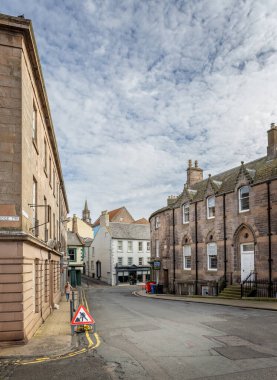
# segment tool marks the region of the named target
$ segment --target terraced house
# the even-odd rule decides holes
[[[187,171],[187,181],[181,194],[176,197],[172,196],[168,198],[167,206],[154,212],[150,217],[151,229],[151,262],[160,262],[160,270],[155,271],[156,277],[167,291],[182,294],[218,295],[222,290],[226,295],[236,293],[236,285],[243,284],[242,289],[246,296],[262,296],[277,297],[277,153],[277,128],[273,123],[268,133],[267,155],[252,162],[247,163],[241,162],[241,165],[217,175],[203,179],[203,171],[198,166],[197,160],[193,166],[190,159]],[[241,297],[241,286],[237,286],[237,295]]]
[[[26,342],[51,312],[55,303],[59,301],[61,293],[61,262],[66,251],[66,236],[65,221],[68,210],[68,206],[57,145],[48,101],[31,21],[23,18],[0,15],[0,342]]]

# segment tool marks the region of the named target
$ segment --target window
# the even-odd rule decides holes
[[[123,241],[117,241],[117,250],[119,251],[123,251]]]
[[[52,216],[51,206],[48,206],[48,216],[49,220],[48,218],[49,222],[49,238],[52,239],[52,219],[51,214]]]
[[[160,219],[158,215],[155,219],[155,227],[157,230],[160,226]]]
[[[143,257],[139,257],[139,265],[143,265]]]
[[[241,244],[241,251],[244,253],[254,252],[254,243],[243,243],[245,244]]]
[[[133,257],[128,257],[128,264],[129,266],[133,264]]]
[[[33,178],[32,198],[32,206],[33,204],[32,211],[32,233],[36,236],[38,236],[39,235],[38,230],[38,224],[39,224],[37,220],[37,182],[35,178]]]
[[[249,211],[249,188],[248,186],[244,186],[239,189],[239,212]]]
[[[151,242],[147,241],[147,250],[149,253],[150,249],[150,243]]]
[[[52,188],[52,161],[50,155],[49,157],[49,183]]]
[[[215,196],[212,196],[207,198],[207,218],[210,219],[215,217]]]
[[[183,205],[183,224],[188,223],[189,223],[189,203],[187,203]]]
[[[45,138],[44,140],[44,170],[47,175],[47,143]]]
[[[94,270],[94,261],[91,261],[91,270]]]
[[[37,143],[37,110],[35,104],[33,104],[32,122],[32,138],[35,143]]]
[[[56,180],[56,175],[54,167],[53,170],[53,194],[55,197],[55,188],[56,190],[55,186]]]
[[[159,240],[154,241],[157,243],[155,245],[156,249],[156,256],[158,259],[159,255]]]
[[[139,241],[141,242],[138,242],[138,251],[141,252],[143,251],[143,242]]]
[[[123,265],[123,257],[118,257],[118,265],[121,266]]]
[[[189,245],[184,245],[183,248],[183,269],[187,270],[191,270],[191,246]]]
[[[76,261],[76,249],[74,248],[68,248],[68,251],[69,261]]]
[[[211,243],[207,244],[207,248],[208,266],[208,270],[217,270],[217,247],[216,243]]]
[[[133,242],[132,241],[128,241],[128,252],[132,252],[133,250]]]
[[[56,239],[56,224],[55,217],[55,213],[53,213],[53,238]]]

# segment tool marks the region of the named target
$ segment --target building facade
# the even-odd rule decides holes
[[[167,206],[155,212],[150,216],[151,232],[151,256],[152,262],[160,262],[161,267],[160,271],[155,271],[156,277],[168,292],[175,292],[182,294],[218,295],[218,290],[232,284],[240,284],[247,280],[263,280],[268,286],[267,296],[276,297],[272,283],[277,280],[277,128],[273,123],[268,133],[267,156],[248,163],[241,162],[241,165],[220,174],[203,179],[203,172],[196,161],[194,166],[190,160],[187,172],[187,181],[181,194],[176,197],[172,196],[168,198]],[[259,289],[255,293],[259,297]]]
[[[61,261],[66,251],[66,232],[65,223],[68,207],[58,150],[38,54],[31,22],[23,18],[0,15],[0,100],[1,104],[0,111],[0,342],[26,342],[49,315],[55,303],[59,301],[61,293]]]
[[[133,223],[110,222],[108,213],[105,210],[100,217],[100,227],[92,243],[93,264],[94,272],[92,276],[102,280],[111,285],[117,285],[128,282],[132,284],[139,282],[144,282],[150,279],[150,267],[149,263],[150,257],[150,228],[149,223],[145,224]]]

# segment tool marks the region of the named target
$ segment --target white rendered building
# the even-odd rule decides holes
[[[95,277],[112,285],[129,282],[131,283],[144,282],[150,279],[150,266],[148,262],[150,259],[150,228],[149,224],[125,223],[109,222],[109,217],[107,212],[102,212],[100,219],[100,227],[93,241],[92,246],[94,256],[95,270]]]

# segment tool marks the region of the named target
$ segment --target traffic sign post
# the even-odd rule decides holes
[[[89,326],[95,330],[95,321],[88,311],[87,310],[83,305],[80,305],[78,309],[72,319],[71,322],[72,327],[77,326],[83,326],[82,332],[88,328],[83,327],[86,326]],[[78,332],[78,327],[77,330]]]

